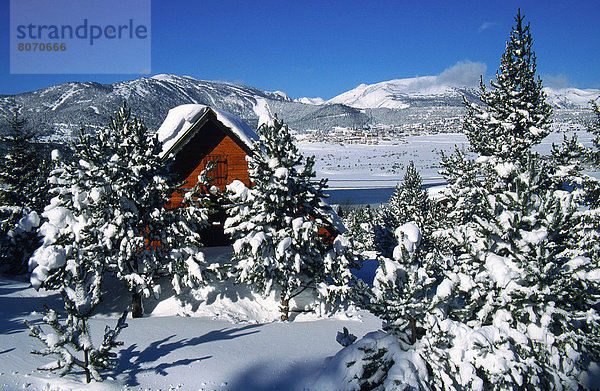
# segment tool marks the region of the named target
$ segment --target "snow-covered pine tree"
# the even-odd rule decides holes
[[[59,376],[64,376],[72,371],[74,367],[78,367],[84,371],[87,384],[92,378],[97,381],[104,380],[99,371],[112,369],[117,366],[116,354],[113,350],[124,343],[116,340],[121,330],[128,326],[125,322],[128,311],[124,312],[117,322],[116,327],[112,329],[106,326],[102,342],[99,348],[94,347],[88,321],[100,299],[100,290],[104,269],[104,265],[97,261],[96,254],[97,246],[94,242],[93,235],[87,235],[87,229],[82,227],[81,233],[87,238],[78,240],[80,247],[71,250],[70,254],[65,253],[67,261],[59,279],[52,280],[62,297],[67,318],[64,325],[60,323],[56,312],[44,306],[46,314],[43,319],[44,324],[51,328],[52,332],[46,332],[38,325],[33,325],[25,321],[30,330],[30,335],[37,338],[47,346],[42,350],[35,350],[31,353],[45,356],[50,355],[55,355],[58,359],[40,368],[41,370],[58,371]]]
[[[437,219],[436,213],[437,207],[435,203],[430,200],[427,190],[423,189],[423,185],[421,177],[414,165],[412,160],[408,166],[402,182],[396,188],[387,205],[381,206],[380,219],[383,223],[378,227],[382,230],[386,229],[389,231],[386,236],[395,238],[391,241],[392,245],[389,249],[381,249],[383,242],[380,242],[379,249],[381,254],[388,257],[392,257],[392,252],[398,243],[395,237],[396,230],[402,225],[409,222],[415,223],[419,229],[422,236],[428,238],[422,243],[428,246],[430,237]]]
[[[40,220],[39,216],[48,200],[47,193],[48,187],[46,181],[48,171],[46,161],[34,147],[32,142],[35,135],[27,126],[27,122],[19,113],[19,107],[14,107],[12,117],[6,118],[9,128],[8,134],[0,137],[5,149],[0,157],[0,271],[12,274],[19,274],[27,271],[27,260],[39,245],[36,230]]]
[[[359,251],[368,251],[374,249],[374,235],[373,228],[374,212],[367,204],[367,207],[356,207],[347,209],[342,218],[344,225],[347,230],[344,235],[354,242],[355,248]]]
[[[197,228],[206,223],[206,205],[190,194],[183,209],[169,208],[171,194],[178,188],[170,176],[167,164],[160,156],[162,147],[157,138],[150,134],[141,120],[132,116],[125,103],[111,120],[109,126],[98,132],[98,145],[105,159],[105,179],[108,186],[105,206],[110,211],[112,219],[106,221],[107,243],[110,251],[109,268],[115,272],[118,278],[126,282],[132,294],[132,316],[139,317],[143,314],[141,295],[148,297],[152,292],[156,298],[160,293],[160,287],[154,282],[159,275],[174,274],[173,283],[190,285],[202,281],[203,254],[199,251],[200,241]]]
[[[600,339],[596,337],[599,328],[598,317],[594,308],[598,301],[598,283],[593,279],[599,268],[598,262],[585,254],[577,255],[577,205],[568,191],[553,189],[551,178],[546,174],[552,170],[545,162],[532,157],[525,168],[501,162],[497,166],[497,187],[504,185],[502,189],[486,197],[486,208],[483,213],[474,216],[474,225],[454,237],[461,242],[465,252],[458,257],[453,271],[447,274],[447,283],[453,286],[455,300],[450,303],[449,317],[475,328],[490,325],[497,327],[518,343],[515,348],[520,366],[516,369],[525,383],[548,389],[558,388],[577,389],[586,372],[600,357]]]
[[[419,336],[423,335],[424,318],[432,306],[431,297],[439,276],[439,267],[432,233],[436,224],[436,204],[429,199],[427,190],[423,189],[421,178],[411,161],[408,167],[402,183],[398,186],[387,207],[394,220],[393,233],[397,244],[391,253],[393,259],[383,256],[378,257],[380,265],[376,274],[369,309],[386,322],[384,329],[389,330],[394,333],[406,343],[414,344]]]
[[[57,370],[61,376],[67,374],[76,366],[85,371],[87,383],[92,377],[98,381],[102,380],[99,370],[113,368],[115,354],[110,350],[118,345],[114,338],[124,326],[125,313],[114,331],[107,328],[102,346],[98,349],[94,348],[86,323],[100,299],[101,286],[109,252],[105,244],[106,237],[105,222],[110,216],[103,202],[107,186],[103,176],[98,151],[90,141],[90,137],[82,135],[75,144],[77,162],[63,161],[56,150],[52,154],[56,167],[51,173],[49,180],[52,185],[51,194],[55,196],[42,215],[48,220],[38,229],[45,239],[43,245],[35,251],[30,261],[32,286],[58,290],[63,298],[67,317],[65,325],[60,324],[56,312],[47,309],[43,322],[52,328],[54,332],[46,333],[38,326],[29,325],[32,335],[46,344],[46,349],[33,353],[44,355],[57,355],[58,360],[41,369]]]
[[[98,147],[103,149],[102,155],[106,159],[105,180],[109,187],[105,206],[111,210],[111,219],[106,221],[106,231],[110,233],[107,243],[111,251],[109,260],[110,268],[116,273],[117,277],[126,283],[132,294],[132,317],[141,317],[143,313],[141,294],[147,297],[152,293],[159,294],[159,287],[154,284],[157,273],[164,271],[170,261],[170,251],[174,238],[169,235],[169,228],[173,221],[172,216],[167,207],[174,186],[169,180],[166,164],[160,159],[161,147],[157,139],[151,136],[141,120],[132,116],[130,111],[125,104],[110,119],[110,125],[98,132]]]
[[[155,137],[149,135],[141,120],[134,118],[125,104],[111,119],[110,125],[94,135],[82,135],[75,146],[73,161],[64,161],[57,155],[58,168],[54,171],[51,180],[55,197],[44,213],[49,221],[40,228],[41,234],[45,236],[43,248],[39,249],[40,254],[51,249],[78,249],[81,244],[77,240],[82,226],[88,226],[93,238],[89,241],[97,247],[96,258],[109,271],[125,282],[132,293],[132,316],[142,317],[141,294],[158,296],[161,290],[154,280],[161,275],[174,275],[173,284],[178,288],[181,284],[190,285],[203,281],[203,254],[199,251],[200,239],[196,229],[204,223],[207,214],[204,203],[190,195],[182,209],[169,209],[169,198],[177,186],[168,176],[166,164],[159,156],[161,148]],[[60,279],[65,264],[55,265],[34,255],[32,283],[51,288],[55,279]],[[56,232],[69,233],[73,238],[58,244]]]
[[[388,205],[383,204],[373,211],[373,217],[370,223],[372,232],[373,249],[380,255],[386,257],[392,257],[393,248],[397,245],[397,241],[394,235],[394,232],[398,225],[396,216],[392,212]]]
[[[396,189],[389,201],[389,208],[396,221],[394,229],[407,222],[414,222],[422,231],[432,223],[433,205],[429,198],[427,190],[423,189],[423,185],[421,177],[416,169],[413,161],[409,161],[403,181]]]
[[[571,153],[576,161],[570,160],[567,166],[573,177],[581,181],[579,184],[583,189],[583,209],[580,213],[580,224],[579,229],[581,248],[586,250],[592,259],[600,259],[600,180],[594,177],[582,173],[580,169],[584,166],[590,165],[597,170],[600,166],[600,108],[597,102],[591,103],[595,118],[588,124],[588,131],[596,137],[592,140],[593,148],[586,148],[580,153],[581,149],[576,149],[575,153]],[[575,148],[564,145],[562,149],[574,150]]]
[[[319,233],[320,229],[333,224],[329,206],[323,202],[326,180],[315,181],[314,157],[304,158],[294,144],[287,126],[276,118],[272,125],[264,124],[259,129],[259,140],[253,144],[252,156],[248,158],[250,180],[253,186],[249,189],[242,183],[236,180],[229,186],[231,206],[228,211],[230,216],[225,223],[226,231],[234,237],[234,255],[232,259],[231,277],[238,283],[248,283],[266,294],[274,289],[280,294],[282,319],[288,320],[290,312],[290,300],[306,290],[319,287],[318,293],[328,295],[331,291],[321,284],[334,285],[352,276],[347,273],[350,267],[356,267],[354,260],[343,256],[346,245],[340,242],[339,250],[323,261],[328,251],[327,244]],[[337,269],[335,276],[326,274]]]
[[[509,349],[515,352],[511,365],[501,366],[502,370],[474,363],[478,378],[485,387],[499,386],[516,388],[527,384],[546,389],[576,389],[581,386],[586,371],[598,361],[598,338],[585,339],[585,335],[597,333],[598,318],[592,304],[597,301],[597,291],[592,276],[598,268],[597,262],[585,255],[577,253],[577,193],[561,179],[561,172],[567,172],[564,163],[575,150],[576,140],[571,140],[569,148],[556,153],[557,159],[544,159],[531,152],[531,147],[548,135],[550,111],[541,88],[541,80],[535,80],[535,56],[532,51],[529,26],[523,27],[523,18],[519,12],[498,73],[490,91],[482,87],[481,93],[485,108],[470,104],[464,125],[472,150],[481,156],[472,163],[465,159],[446,159],[444,165],[450,174],[448,191],[449,209],[463,210],[461,220],[444,231],[454,252],[445,271],[446,279],[438,286],[436,300],[447,306],[448,321],[459,322],[475,330],[489,328],[502,337],[498,342],[510,341]],[[461,178],[461,171],[471,174]],[[440,335],[440,339],[448,339],[448,335]]]
[[[480,209],[482,203],[478,178],[480,168],[476,162],[468,158],[466,152],[458,148],[456,148],[453,154],[446,154],[442,152],[440,164],[442,168],[439,173],[447,180],[447,185],[443,192],[443,198],[437,203],[440,210],[440,225],[448,227],[465,224],[470,221],[472,215]]]
[[[495,156],[507,160],[524,162],[532,146],[536,145],[549,134],[550,117],[552,112],[550,105],[546,103],[540,77],[536,78],[536,56],[532,49],[532,40],[529,23],[524,25],[524,18],[519,10],[515,19],[516,25],[511,32],[495,80],[491,81],[491,89],[486,88],[482,80],[480,84],[480,96],[483,106],[465,101],[467,112],[464,123],[464,129],[470,144],[471,151],[483,156]]]
[[[588,126],[588,131],[595,136],[592,141],[594,148],[591,152],[591,162],[595,164],[596,166],[600,166],[600,104],[596,101],[592,101],[594,102],[590,102],[591,107],[594,114],[594,118]]]

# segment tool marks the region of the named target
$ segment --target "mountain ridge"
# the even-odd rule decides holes
[[[477,100],[477,90],[440,83],[439,77],[430,76],[408,79],[398,79],[372,84],[362,84],[327,101],[311,98],[291,99],[285,92],[279,91],[272,92],[228,82],[199,80],[189,76],[161,74],[107,85],[95,82],[69,82],[25,93],[0,96],[0,116],[8,116],[12,107],[19,106],[32,127],[36,129],[44,141],[63,142],[70,140],[80,128],[91,130],[107,125],[109,116],[120,107],[125,99],[134,114],[142,119],[151,131],[156,131],[171,108],[182,104],[193,103],[205,104],[238,116],[254,127],[268,115],[276,113],[293,129],[298,131],[317,130],[326,132],[335,127],[363,128],[377,125],[399,127],[409,124],[434,124],[449,118],[453,121],[450,126],[456,126],[464,112],[463,96],[470,100]],[[587,100],[600,98],[600,90],[571,88],[561,90],[547,89],[549,102],[556,108],[563,111],[586,110]]]

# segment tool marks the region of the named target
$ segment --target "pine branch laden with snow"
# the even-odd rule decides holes
[[[39,370],[56,371],[61,377],[73,372],[75,367],[82,369],[86,374],[86,382],[89,383],[91,379],[101,382],[103,378],[100,372],[106,370],[114,369],[117,365],[116,354],[113,350],[124,344],[116,339],[123,328],[127,327],[126,319],[127,311],[125,311],[119,319],[114,329],[106,326],[102,344],[98,349],[93,347],[85,319],[77,316],[74,311],[67,311],[67,318],[64,325],[60,323],[56,312],[44,306],[46,314],[43,318],[44,324],[50,328],[52,332],[44,332],[40,326],[24,321],[30,330],[30,335],[41,341],[46,347],[41,350],[33,350],[33,354],[45,356],[57,356],[56,360],[38,368]]]
[[[438,288],[437,296],[441,299],[455,297],[449,303],[449,317],[476,328],[494,324],[511,342],[521,366],[513,369],[525,383],[548,389],[560,388],[577,389],[585,379],[587,371],[594,369],[600,357],[600,339],[597,332],[599,325],[595,306],[599,299],[598,280],[600,269],[597,260],[582,252],[585,247],[579,242],[577,205],[572,194],[553,186],[552,169],[539,159],[531,157],[525,166],[489,159],[486,193],[482,210],[473,216],[473,223],[457,228],[451,236],[451,240],[458,250],[452,270],[446,272],[446,278]],[[440,292],[440,287],[447,287],[446,292]]]
[[[226,272],[221,265],[206,265],[204,254],[199,250],[203,245],[201,231],[208,226],[209,216],[215,212],[217,203],[223,204],[224,195],[220,193],[218,188],[211,185],[211,179],[207,176],[214,168],[215,162],[209,162],[204,170],[199,174],[197,184],[184,193],[182,204],[174,211],[178,216],[171,228],[180,243],[185,243],[185,246],[180,246],[171,252],[172,261],[169,267],[169,271],[173,275],[172,284],[176,293],[180,294],[183,287],[190,288],[206,284],[212,280],[224,278]]]
[[[282,319],[289,318],[289,300],[308,289],[314,290],[319,284],[319,292],[328,295],[334,291],[322,285],[344,284],[350,277],[348,269],[356,265],[354,258],[347,255],[346,244],[340,239],[329,254],[326,244],[319,234],[319,229],[333,225],[329,206],[323,202],[326,180],[315,181],[314,157],[304,158],[294,144],[287,126],[276,119],[272,124],[263,124],[259,130],[259,140],[253,144],[253,155],[248,160],[250,180],[253,184],[251,190],[239,181],[234,181],[228,188],[231,205],[228,211],[229,217],[225,223],[225,232],[232,235],[234,239],[231,275],[238,283],[249,283],[266,294],[276,287],[281,290],[281,301]],[[346,295],[345,290],[335,289],[335,296]],[[328,278],[327,272],[334,273]]]
[[[485,156],[496,156],[508,160],[523,161],[532,146],[536,145],[549,134],[550,117],[552,112],[542,88],[541,79],[536,78],[536,57],[532,49],[532,40],[529,23],[525,26],[520,11],[515,19],[516,25],[511,32],[496,77],[491,83],[491,89],[486,88],[482,81],[480,87],[480,99],[484,105],[465,102],[467,109],[464,124],[464,128],[472,151]]]

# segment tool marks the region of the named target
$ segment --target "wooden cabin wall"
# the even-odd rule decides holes
[[[226,185],[237,179],[250,186],[246,153],[235,141],[218,126],[209,121],[177,154],[170,170],[176,175],[177,180],[186,182],[171,196],[171,204],[174,208],[181,204],[185,191],[194,187],[197,183],[198,176],[205,168],[209,160],[219,159],[222,166],[215,170],[221,173],[226,173],[226,178],[218,178],[214,184],[224,191]]]

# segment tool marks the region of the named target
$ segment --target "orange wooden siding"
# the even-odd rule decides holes
[[[250,186],[250,181],[248,171],[248,165],[246,159],[246,153],[229,135],[223,135],[213,149],[207,151],[206,148],[196,148],[197,153],[185,155],[180,153],[176,157],[183,156],[182,161],[174,166],[186,166],[186,170],[178,170],[174,171],[179,175],[178,179],[186,182],[176,191],[171,195],[171,206],[176,207],[182,203],[184,193],[189,189],[193,188],[198,182],[198,177],[205,168],[209,161],[217,161],[215,169],[208,174],[215,179],[211,182],[221,190],[225,190],[226,185],[237,179]],[[194,167],[190,172],[188,167]],[[200,134],[195,137],[202,137]],[[208,144],[212,140],[207,140]],[[190,166],[186,164],[193,164]]]

